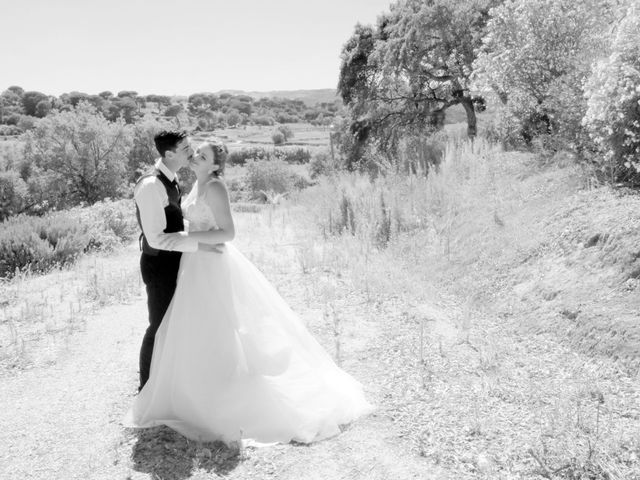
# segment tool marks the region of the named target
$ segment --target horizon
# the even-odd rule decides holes
[[[393,2],[386,0],[329,0],[302,4],[293,0],[277,0],[267,3],[251,0],[212,2],[205,0],[158,0],[151,8],[142,0],[116,0],[91,4],[78,0],[62,0],[53,4],[43,0],[25,0],[4,5],[5,18],[10,19],[0,32],[0,47],[4,68],[0,78],[0,91],[12,86],[56,96],[74,91],[92,94],[130,90],[142,95],[187,96],[194,93],[234,90],[246,92],[264,92],[337,89],[341,48],[353,33],[356,24],[372,24]],[[173,13],[178,10],[185,13],[185,21],[178,21]]]

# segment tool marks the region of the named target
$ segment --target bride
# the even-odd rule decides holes
[[[165,425],[194,440],[206,441],[219,440],[230,443],[246,439],[261,443],[297,441],[307,443],[337,434],[340,426],[373,409],[364,398],[361,385],[336,365],[268,281],[232,244],[226,243],[221,253],[202,251],[182,255],[176,291],[156,336],[149,380],[136,398],[125,420],[125,425],[140,428]],[[190,235],[202,243],[214,245],[231,241],[235,234],[227,189],[222,179],[227,149],[223,144],[208,142],[200,145],[189,165],[197,176],[197,182],[183,203],[184,216],[189,222]],[[163,248],[171,249],[171,236]]]

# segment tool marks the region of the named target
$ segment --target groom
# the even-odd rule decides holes
[[[182,252],[193,252],[198,250],[198,243],[185,231],[181,205],[181,193],[176,174],[179,169],[187,166],[194,153],[185,131],[162,131],[153,138],[160,156],[152,170],[140,178],[135,187],[134,197],[138,222],[142,230],[140,267],[143,281],[146,287],[149,318],[149,325],[143,338],[139,360],[140,382],[140,391],[149,378],[151,360],[156,332],[171,301],[176,287],[177,276]],[[169,236],[173,236],[172,250],[162,249],[163,241]]]

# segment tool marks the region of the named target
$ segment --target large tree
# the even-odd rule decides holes
[[[36,127],[25,134],[25,164],[28,170],[27,175],[32,193],[36,199],[46,200],[53,206],[65,207],[83,202],[91,204],[108,197],[119,198],[129,186],[123,180],[126,176],[127,156],[131,147],[131,135],[128,128],[123,121],[109,122],[90,104],[83,102],[73,110],[52,115],[40,120]]]
[[[23,94],[22,98],[22,102],[25,114],[32,116],[38,116],[37,113],[36,108],[39,102],[48,100],[48,96],[43,93],[36,91],[28,91]]]
[[[375,27],[358,25],[343,49],[338,91],[351,113],[350,125],[358,145],[373,138],[385,152],[393,148],[405,134],[425,134],[442,126],[447,109],[455,105],[462,105],[467,113],[468,136],[476,136],[476,109],[484,106],[483,100],[472,93],[470,86],[470,77],[476,49],[480,44],[491,6],[498,5],[499,0],[466,0],[455,2],[444,0],[401,0],[391,6],[390,12],[380,16]]]
[[[620,181],[631,182],[636,186],[640,185],[640,6],[634,5],[628,9],[625,17],[618,26],[612,45],[612,51],[608,58],[595,65],[593,72],[586,85],[587,111],[583,122],[598,150],[596,162],[611,181]]]
[[[607,55],[609,28],[614,17],[616,0],[509,0],[492,11],[478,56],[474,64],[475,76],[479,86],[494,89],[503,100],[510,115],[518,121],[521,136],[527,143],[538,135],[559,135],[565,139],[568,147],[580,143],[581,129],[579,125],[587,107],[582,94],[582,85],[590,73],[592,63],[599,55]]]

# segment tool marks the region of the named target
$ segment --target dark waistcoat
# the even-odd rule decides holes
[[[164,231],[166,233],[178,232],[184,230],[184,224],[182,212],[180,204],[181,200],[181,194],[180,189],[176,181],[170,181],[159,169],[154,169],[149,173],[142,176],[139,181],[151,176],[154,176],[160,180],[166,190],[168,197],[168,205],[164,208],[164,212],[166,220],[166,227]],[[141,241],[141,248],[143,253],[153,256],[164,255],[172,255],[181,254],[179,252],[160,250],[151,247],[148,243],[143,232],[140,237]],[[140,212],[136,203],[136,216],[141,229]]]

